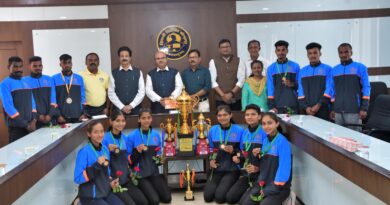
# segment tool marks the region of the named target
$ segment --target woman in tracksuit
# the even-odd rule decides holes
[[[139,110],[139,128],[133,131],[129,136],[129,140],[133,142],[133,148],[128,147],[130,165],[133,167],[137,166],[140,170],[141,179],[139,181],[139,187],[151,205],[156,205],[160,203],[171,203],[171,192],[166,182],[159,173],[158,165],[161,165],[161,153],[162,141],[158,132],[151,127],[152,119],[152,113],[150,109],[144,108]],[[160,162],[156,162],[157,158]]]
[[[108,148],[101,144],[104,136],[104,129],[102,124],[97,121],[92,121],[88,124],[87,133],[89,140],[87,144],[78,152],[76,162],[74,174],[74,182],[79,185],[78,195],[82,204],[83,205],[124,205],[120,199],[113,194],[111,190],[119,185],[119,179],[111,180],[110,175],[109,161],[110,157]]]
[[[261,170],[256,184],[252,188],[247,191],[241,199],[239,204],[244,205],[269,205],[282,204],[290,194],[291,181],[292,177],[292,157],[290,145],[287,139],[282,134],[278,132],[279,121],[274,113],[265,113],[262,118],[262,126],[264,131],[268,136],[263,140],[262,149],[258,156],[260,157],[260,166]]]
[[[110,162],[111,178],[118,178],[117,173],[118,171],[122,173],[119,177],[119,183],[123,189],[127,187],[128,191],[121,192],[117,192],[116,195],[127,205],[147,205],[148,201],[139,188],[131,183],[129,178],[130,174],[129,164],[127,158],[127,136],[122,132],[125,128],[126,122],[124,115],[120,110],[114,110],[110,116],[110,126],[103,139],[103,145],[109,148],[110,154]]]
[[[227,194],[227,203],[232,204],[237,204],[241,198],[248,188],[254,184],[255,184],[259,174],[259,165],[260,161],[258,157],[263,140],[266,136],[265,132],[262,130],[261,121],[261,112],[260,107],[254,104],[250,104],[245,107],[245,120],[248,125],[248,128],[244,132],[241,139],[240,146],[240,152],[233,156],[233,160],[237,165],[238,163],[243,170],[244,168],[244,176],[238,179],[232,187]]]
[[[210,202],[214,200],[218,203],[225,203],[227,193],[231,187],[239,177],[240,173],[240,167],[232,161],[232,157],[240,150],[240,143],[243,130],[239,125],[234,124],[231,122],[232,114],[229,106],[222,105],[217,107],[217,119],[219,124],[212,127],[209,132],[208,137],[210,148],[215,153],[217,153],[216,159],[210,159],[210,166],[213,170],[212,173],[208,179],[204,189],[204,199],[206,202]]]

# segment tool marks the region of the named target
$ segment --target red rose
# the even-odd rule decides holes
[[[248,156],[248,152],[246,151],[242,151],[243,156],[246,158]]]
[[[260,181],[259,184],[262,188],[265,184],[265,181]]]
[[[214,148],[213,151],[213,153],[216,153],[220,150],[218,148]]]
[[[119,177],[123,175],[123,172],[119,170],[116,172],[117,177]]]
[[[154,149],[156,153],[157,152],[160,151],[161,147],[160,149],[160,146],[158,146]]]
[[[140,169],[137,165],[135,168],[134,166],[134,171],[139,172],[140,172]]]

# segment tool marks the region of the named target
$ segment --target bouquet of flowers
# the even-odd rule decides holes
[[[152,157],[154,158],[152,158],[157,165],[159,165],[163,164],[165,160],[164,155],[164,153],[163,153],[160,155],[157,154],[161,149],[160,145],[159,147],[158,145],[154,150],[156,154],[155,156]]]
[[[134,166],[132,173],[130,175],[131,180],[133,184],[133,185],[138,186],[139,182],[139,179],[141,179],[140,170],[140,169],[137,165],[135,168]]]
[[[121,193],[128,190],[127,188],[122,188],[119,184],[117,187],[113,188],[113,192],[116,193]],[[116,175],[118,179],[123,175],[123,172],[119,170],[116,172]]]
[[[259,182],[260,190],[259,195],[251,195],[250,197],[252,201],[257,202],[261,202],[264,198],[264,193],[263,189],[265,184],[265,181],[261,181]]]

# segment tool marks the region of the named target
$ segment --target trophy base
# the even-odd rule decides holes
[[[195,155],[194,151],[193,142],[193,134],[179,134],[178,137],[179,145],[179,149],[177,153],[176,152],[177,156],[183,156],[188,157],[193,156]]]
[[[194,201],[195,199],[193,195],[193,191],[186,191],[186,194],[184,198],[185,201]]]

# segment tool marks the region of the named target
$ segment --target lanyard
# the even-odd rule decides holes
[[[230,135],[230,130],[231,132],[232,125],[231,125],[228,132],[227,136],[225,136],[225,140],[224,143],[223,143],[222,136],[222,130],[220,125],[220,127],[219,132],[220,130],[220,142],[221,146],[223,144],[226,144]]]
[[[99,157],[99,156],[91,142],[89,142],[90,147],[91,147],[95,154],[98,159]],[[103,155],[104,156],[107,158],[106,154],[103,148],[102,147]]]
[[[288,73],[288,65],[289,61],[287,61],[286,64],[286,71],[283,76],[285,79]],[[276,65],[279,75],[281,75],[281,72],[280,71],[278,62],[276,62]],[[281,67],[283,68],[283,66]],[[283,71],[283,69],[281,70]]]
[[[68,95],[70,95],[70,90],[72,85],[73,79],[73,74],[72,74],[69,85],[67,84],[65,79],[63,73],[61,73],[62,79],[64,81]]]
[[[150,128],[148,131],[148,133],[146,145],[147,147],[149,144],[150,132]],[[144,136],[141,128],[140,129],[140,133],[142,138],[143,144],[144,142]]]
[[[259,130],[260,129],[260,125],[258,125],[258,127],[255,132],[251,135],[251,138],[249,142],[248,137],[249,133],[250,135],[249,129],[247,134],[246,136],[245,147],[245,151],[248,151],[250,149],[252,142],[254,138],[254,137]]]
[[[120,150],[122,150],[122,137],[120,137],[120,139],[118,141],[118,145]],[[110,132],[110,135],[115,145],[116,145],[116,141],[114,137],[113,136],[112,132]]]
[[[261,157],[268,153],[272,147],[276,139],[278,138],[279,134],[280,133],[278,133],[268,146],[261,152]]]

